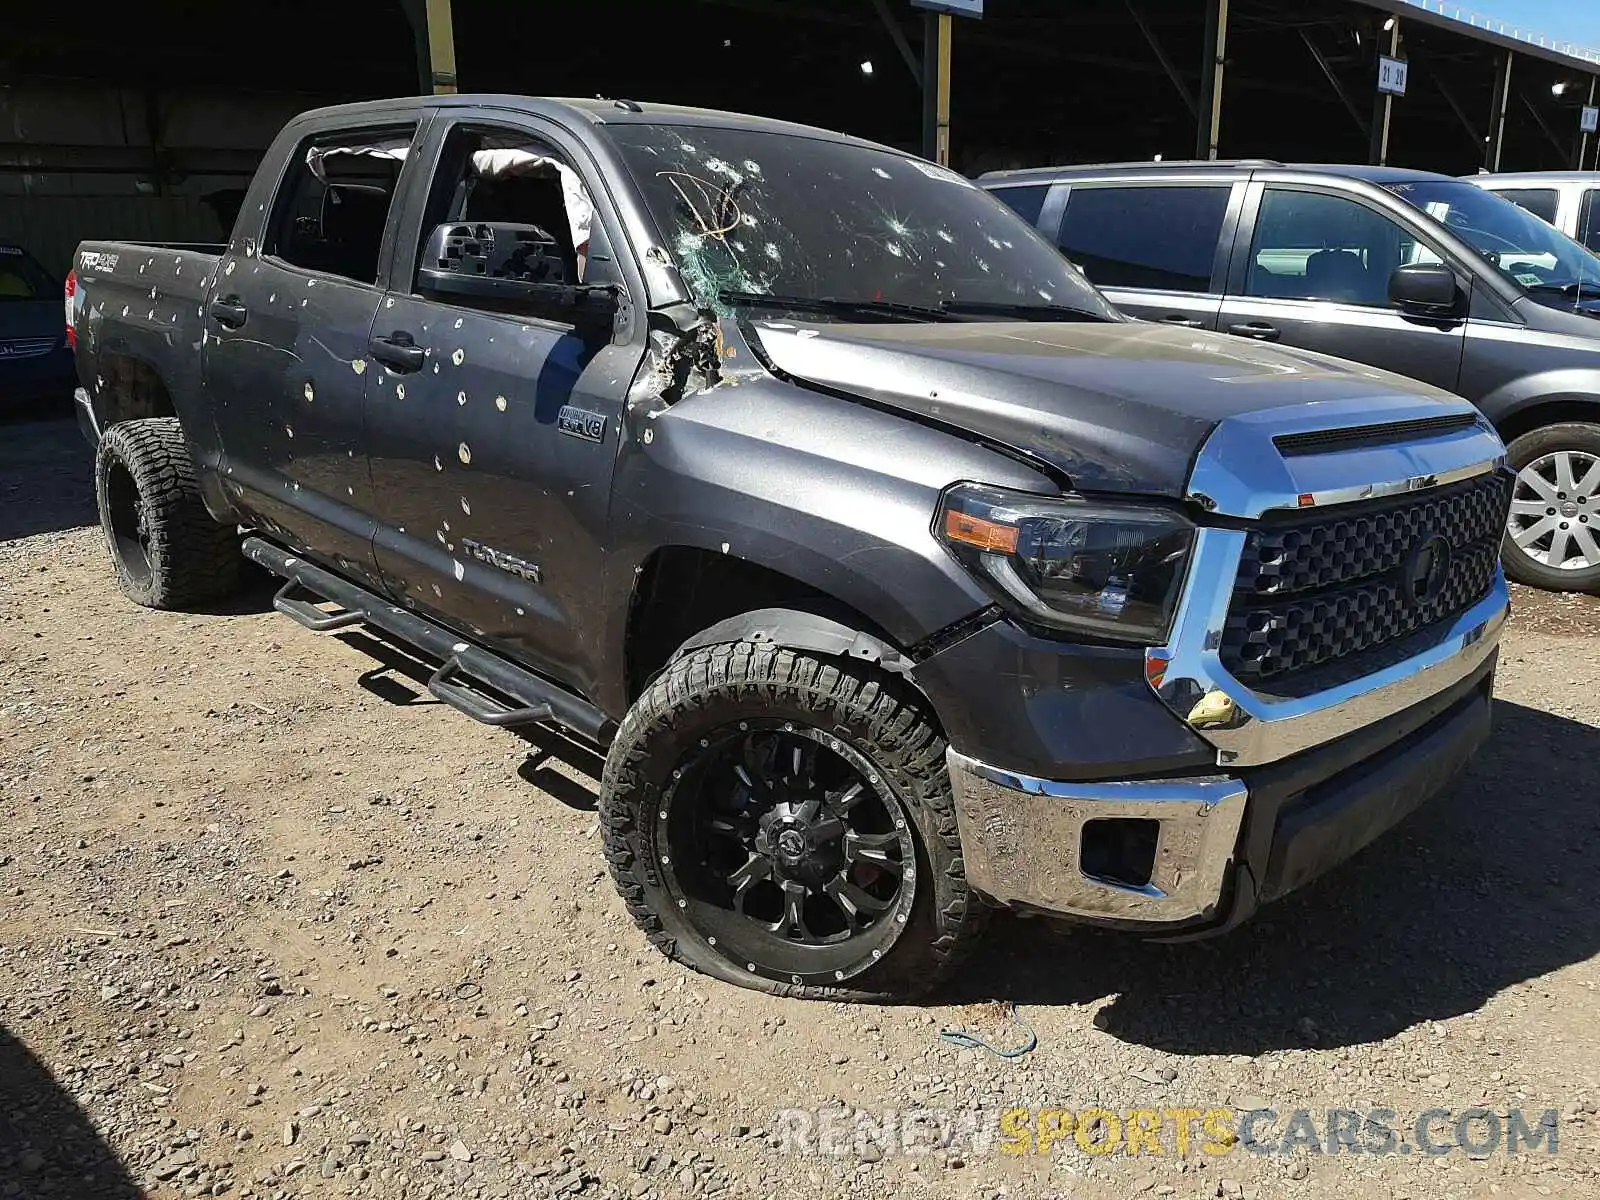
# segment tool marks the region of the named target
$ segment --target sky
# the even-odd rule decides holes
[[[1600,4],[1592,0],[1463,0],[1461,7],[1500,20],[1531,28],[1553,39],[1573,41],[1600,50]]]

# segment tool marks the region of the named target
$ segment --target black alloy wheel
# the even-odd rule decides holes
[[[704,738],[675,772],[664,801],[666,854],[662,855],[666,890],[713,945],[750,972],[801,982],[844,982],[877,963],[894,945],[910,916],[916,889],[916,854],[905,812],[872,764],[838,738],[789,722],[744,722]],[[697,803],[673,803],[680,792],[694,793]]]

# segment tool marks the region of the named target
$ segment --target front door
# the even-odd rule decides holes
[[[355,154],[349,151],[382,143],[404,148],[411,140],[415,125],[376,130],[346,131],[308,138],[294,149],[261,238],[234,242],[222,258],[205,314],[203,365],[207,393],[221,440],[223,482],[250,524],[368,584],[378,586],[373,547],[372,492],[365,454],[364,427],[370,332],[383,294],[378,285],[379,254],[404,155]]]
[[[1349,196],[1297,187],[1256,185],[1256,218],[1247,256],[1235,258],[1220,316],[1220,329],[1237,336],[1317,351],[1402,374],[1454,392],[1458,387],[1465,342],[1466,318],[1435,319],[1403,314],[1389,302],[1389,277],[1403,263],[1442,261],[1420,236],[1371,206]]]
[[[419,250],[436,224],[487,221],[537,225],[561,245],[575,280],[621,282],[598,276],[615,268],[609,256],[587,255],[590,228],[605,218],[589,205],[596,191],[565,155],[525,130],[463,120],[438,130],[438,167],[422,219],[398,252],[393,287],[377,316],[369,404],[370,459],[380,520],[376,556],[392,596],[456,629],[474,635],[584,693],[592,690],[600,614],[594,600],[602,583],[608,511],[623,398],[643,355],[627,322],[610,344],[532,312],[489,311],[467,297],[426,295],[415,289]]]

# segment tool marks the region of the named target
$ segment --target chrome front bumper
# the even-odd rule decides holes
[[[1248,790],[1240,780],[1222,777],[1130,783],[1059,783],[1003,771],[951,750],[946,753],[954,790],[968,884],[992,900],[1075,916],[1167,923],[1203,916],[1219,902],[1244,814]],[[1153,819],[1161,828],[1149,884],[1135,886],[1093,877],[1083,871],[1080,854],[1086,824],[1105,818]]]
[[[1228,774],[1185,779],[1100,783],[1058,782],[1015,773],[975,760],[952,748],[947,753],[968,881],[989,900],[1083,918],[1172,925],[1214,916],[1222,905],[1249,797],[1247,780]],[[1219,763],[1262,765],[1330,742],[1457,687],[1485,668],[1496,649],[1507,613],[1508,592],[1500,575],[1488,595],[1456,621],[1440,643],[1403,663],[1343,687],[1300,700],[1271,702],[1256,696],[1217,668],[1205,678],[1236,700],[1236,725],[1195,730],[1218,747]],[[1084,832],[1090,821],[1121,818],[1156,821],[1159,827],[1150,882],[1138,887],[1089,874],[1083,867]]]

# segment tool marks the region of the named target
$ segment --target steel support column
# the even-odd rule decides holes
[[[1369,162],[1375,165],[1387,165],[1387,159],[1393,112],[1394,95],[1383,91],[1377,95],[1372,123]],[[1387,57],[1398,58],[1400,45],[1400,22],[1398,17],[1389,17]]]
[[[1200,103],[1201,107],[1200,119],[1197,123],[1196,158],[1215,160],[1218,156],[1221,120],[1221,107],[1225,65],[1229,0],[1207,0]]]
[[[1589,135],[1586,131],[1580,129],[1575,166],[1576,170],[1583,170],[1587,154]],[[1591,76],[1588,94],[1587,105],[1591,107],[1595,105],[1597,80],[1596,76]]]
[[[1502,64],[1497,73],[1486,158],[1486,164],[1490,172],[1499,172],[1505,139],[1506,119],[1509,100],[1514,56],[1513,51],[1507,50]]]
[[[948,166],[950,151],[950,117],[951,95],[950,87],[953,17],[948,13],[927,12],[924,16],[924,29],[922,61],[923,119],[922,156]]]
[[[456,61],[450,0],[426,0],[427,29],[430,61],[431,89],[434,94],[454,94],[458,91]]]

